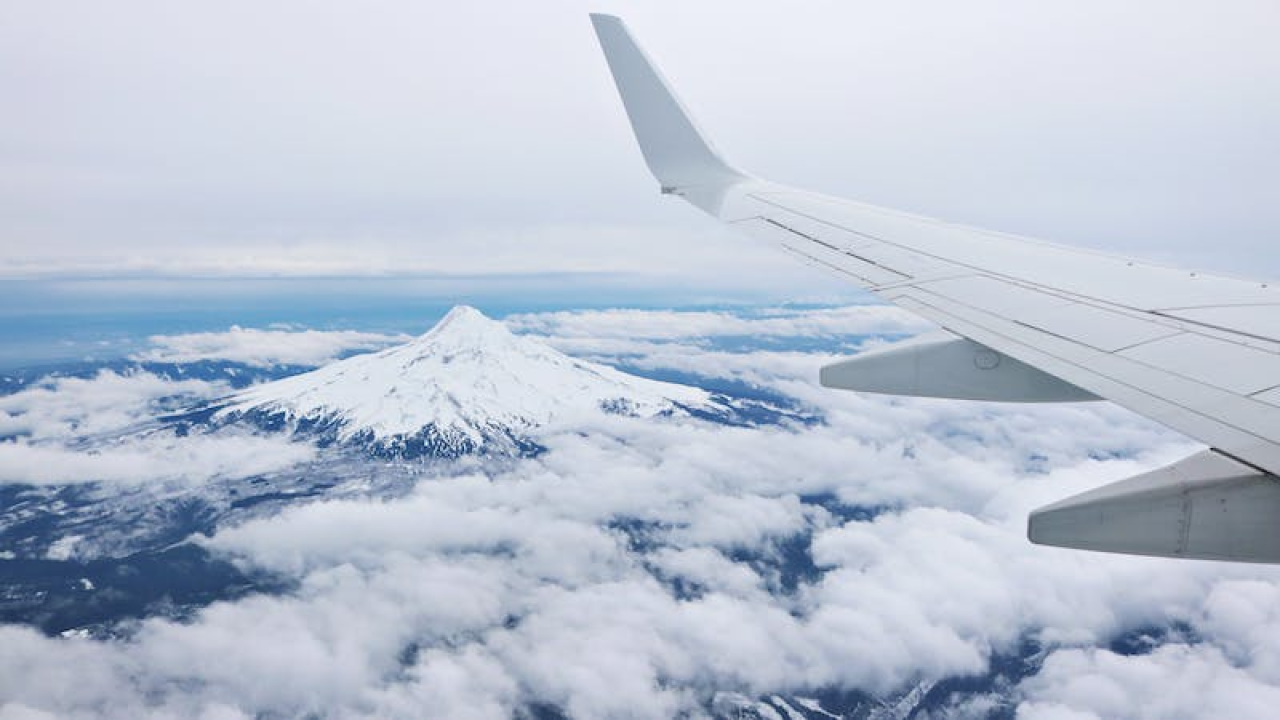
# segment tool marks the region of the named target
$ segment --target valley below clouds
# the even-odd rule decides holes
[[[690,310],[582,310],[508,315],[506,328],[580,360],[778,410],[763,420],[726,423],[695,414],[603,412],[530,429],[534,451],[444,458],[396,458],[251,426],[206,430],[163,420],[246,387],[409,340],[399,335],[283,328],[162,336],[129,359],[68,372],[9,378],[0,402],[0,611],[0,717],[609,717],[910,718],[1267,717],[1280,702],[1280,571],[1264,566],[1141,558],[1032,546],[1025,537],[1027,512],[1054,500],[1167,464],[1200,448],[1185,438],[1108,403],[1032,406],[879,397],[827,390],[815,383],[821,365],[927,328],[899,309],[876,305]],[[131,578],[152,563],[184,584],[141,588]]]

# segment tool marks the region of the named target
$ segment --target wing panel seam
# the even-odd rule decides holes
[[[780,229],[827,248],[832,251],[851,257],[859,261],[876,267],[899,276],[905,281],[912,281],[916,279],[911,275],[901,272],[874,260],[827,242],[788,226],[772,218],[758,215],[758,218]]]
[[[1091,305],[1122,310],[1145,316],[1158,316],[1163,320],[1193,324],[1214,329],[1229,335],[1242,336],[1275,343],[1280,341],[1231,329],[1188,320],[1156,311],[1108,301],[1092,296],[1059,288],[1029,283],[1025,280],[996,271],[938,255],[934,253],[839,224],[785,205],[756,193],[751,193],[749,197],[785,212],[789,212],[835,229],[888,245],[903,251],[910,252],[953,266],[963,268],[995,279],[1042,292],[1048,292]],[[1034,242],[1032,239],[1009,235],[1011,239]],[[1046,243],[1051,246],[1073,251],[1079,249]],[[1097,253],[1101,256],[1124,260],[1120,257]]]

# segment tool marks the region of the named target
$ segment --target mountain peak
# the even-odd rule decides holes
[[[433,330],[439,330],[443,328],[460,326],[465,327],[470,325],[477,326],[501,324],[486,316],[479,310],[471,306],[463,304],[454,306],[436,325]]]
[[[513,442],[539,426],[593,416],[603,412],[642,416],[689,413],[691,408],[709,408],[714,404],[705,390],[635,377],[609,367],[568,356],[533,338],[512,334],[505,325],[468,306],[456,306],[427,333],[404,345],[342,360],[316,370],[247,389],[227,399],[213,418],[226,420],[244,416],[274,419],[273,426],[332,430],[334,440],[341,442],[363,438],[398,449],[427,437],[437,452],[462,453]]]
[[[456,305],[439,322],[428,331],[417,338],[414,344],[439,344],[443,341],[452,341],[452,344],[475,344],[487,337],[502,339],[514,337],[504,324],[485,315],[477,309],[468,305]]]

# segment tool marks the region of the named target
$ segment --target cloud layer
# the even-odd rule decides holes
[[[665,717],[705,713],[717,691],[755,697],[836,687],[890,694],[924,681],[985,672],[992,656],[1014,652],[1028,637],[1047,648],[1043,668],[996,698],[965,698],[969,710],[991,703],[1014,705],[1024,717],[1263,717],[1273,708],[1279,680],[1280,574],[1271,568],[1090,554],[1032,546],[1024,538],[1026,512],[1040,504],[1166,463],[1197,449],[1188,441],[1108,404],[1034,407],[905,400],[834,393],[813,387],[811,363],[766,362],[758,372],[763,383],[823,410],[825,425],[802,428],[743,428],[610,417],[588,432],[557,432],[543,438],[545,455],[500,466],[425,470],[406,495],[320,500],[223,529],[205,543],[218,553],[298,581],[294,591],[213,604],[187,622],[146,619],[122,640],[47,638],[20,626],[0,628],[0,691],[10,714],[252,716],[260,713],[501,718],[537,702],[578,717]],[[653,326],[664,342],[699,347],[698,338],[741,333],[743,320],[618,313],[620,327]],[[513,319],[527,329],[606,344],[631,330],[569,330],[608,324],[607,314],[586,313]],[[1190,630],[1138,655],[1119,655],[1105,648],[1117,634],[1177,623]],[[693,353],[692,368],[715,376],[729,351]],[[795,336],[821,332],[823,314],[795,322]],[[746,351],[741,364],[772,356]]]
[[[151,336],[149,348],[135,354],[132,359],[144,362],[191,363],[203,360],[223,360],[258,367],[285,365],[317,366],[337,359],[350,352],[376,350],[407,341],[410,336],[354,331],[322,331],[306,329],[259,329],[234,326],[227,331]]]
[[[112,7],[82,1],[66,12],[31,3],[9,14],[0,34],[0,93],[11,101],[0,137],[0,274],[113,273],[344,275],[450,272],[609,271],[694,278],[703,283],[805,287],[812,277],[780,257],[729,240],[688,206],[661,200],[633,141],[586,17],[600,4],[571,0],[529,6],[484,1],[436,8],[395,1],[359,11],[335,2],[226,3],[182,12],[152,0]],[[927,2],[924,8],[828,2],[802,7],[717,0],[698,4],[655,2],[619,7],[721,148],[741,167],[781,181],[987,227],[1252,271],[1277,271],[1270,249],[1275,227],[1277,93],[1264,81],[1278,66],[1272,2],[1237,0],[1226,13],[1195,4],[1054,2],[1019,8],[991,0],[968,3]]]

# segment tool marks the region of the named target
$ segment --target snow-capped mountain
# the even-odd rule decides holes
[[[668,416],[730,417],[734,411],[727,399],[694,387],[639,378],[602,365],[570,357],[534,339],[515,335],[502,324],[469,307],[459,305],[427,333],[405,344],[378,352],[348,358],[309,372],[252,387],[211,406],[204,414],[213,426],[247,420],[262,428],[313,434],[323,441],[367,446],[380,454],[409,457],[425,455],[451,457],[472,453],[518,454],[537,449],[529,434],[538,427],[570,424],[608,413],[645,417]]]

